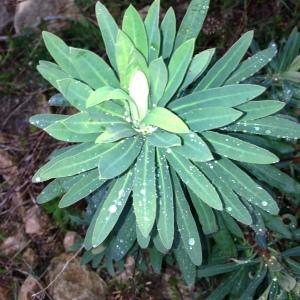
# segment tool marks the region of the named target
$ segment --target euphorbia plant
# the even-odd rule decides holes
[[[175,13],[171,7],[160,24],[159,1],[154,1],[144,21],[132,5],[126,11],[120,29],[103,4],[97,2],[96,13],[109,63],[90,51],[67,46],[59,37],[47,32],[43,33],[45,44],[56,63],[41,61],[37,69],[60,93],[49,100],[51,105],[73,106],[79,111],[72,115],[38,115],[31,118],[31,123],[41,128],[58,140],[75,143],[54,153],[46,164],[34,175],[33,182],[41,182],[54,179],[39,196],[38,202],[43,203],[62,196],[58,206],[62,208],[72,205],[91,194],[99,199],[84,242],[85,248],[112,260],[120,260],[132,249],[137,247],[148,248],[159,253],[174,253],[183,269],[190,264],[198,266],[202,263],[200,232],[208,234],[218,230],[218,220],[232,218],[246,225],[253,224],[252,210],[258,208],[270,214],[278,214],[278,205],[270,194],[255,178],[257,174],[265,173],[284,180],[292,180],[272,165],[280,160],[277,156],[264,147],[263,138],[295,139],[300,136],[299,125],[280,115],[273,115],[285,107],[283,102],[263,99],[264,87],[242,83],[266,64],[274,55],[276,49],[256,55],[241,63],[253,39],[253,31],[245,33],[227,52],[222,58],[211,64],[215,49],[209,49],[194,55],[195,40],[201,28],[209,6],[209,0],[192,0],[177,33]]]

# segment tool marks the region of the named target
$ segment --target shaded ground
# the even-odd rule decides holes
[[[64,252],[63,240],[67,232],[74,229],[73,217],[80,212],[72,210],[63,212],[56,208],[55,204],[46,206],[41,211],[36,205],[35,200],[42,187],[41,185],[31,185],[31,178],[34,172],[45,160],[51,151],[63,145],[28,125],[28,117],[36,113],[61,112],[47,106],[47,100],[54,92],[34,69],[39,59],[50,60],[41,39],[40,31],[51,26],[51,30],[57,29],[66,42],[77,47],[88,48],[102,55],[104,51],[99,32],[95,26],[94,5],[96,1],[90,0],[78,0],[76,3],[77,15],[63,20],[43,19],[36,23],[33,30],[23,29],[17,34],[11,21],[0,32],[0,153],[0,240],[2,243],[0,255],[0,299],[15,299],[26,278],[31,274],[38,278],[38,283],[32,283],[38,291],[47,285],[46,273],[51,259]],[[257,29],[255,36],[263,47],[272,39],[279,40],[288,33],[293,26],[300,26],[300,1],[255,0],[214,0],[198,44],[198,49],[217,46],[219,53],[223,52],[244,32],[250,29]],[[128,277],[124,284],[111,279],[104,271],[100,273],[108,285],[109,299],[176,299],[203,298],[203,291],[210,287],[203,285],[198,287],[194,293],[183,288],[180,278],[175,270],[167,270],[163,276],[150,274],[145,277],[137,274],[132,280]],[[118,20],[130,1],[104,1]],[[168,1],[163,1],[163,13],[171,4],[176,9],[178,16],[182,16],[187,6],[188,1]],[[7,10],[12,17],[15,11],[14,1],[0,0],[0,5],[10,2]],[[140,10],[145,11],[145,7],[152,1],[132,1]],[[51,299],[47,293],[39,298]],[[83,228],[77,228],[78,232],[83,232]]]

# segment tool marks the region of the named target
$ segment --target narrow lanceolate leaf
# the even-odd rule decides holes
[[[195,89],[195,91],[200,90],[204,90],[209,88],[218,87],[222,85],[226,80],[231,73],[236,69],[244,55],[245,55],[252,41],[253,37],[253,31],[249,31],[242,36],[226,53],[221,59],[216,62],[206,75],[200,82]]]
[[[195,41],[194,39],[187,41],[180,46],[173,54],[170,60],[168,67],[169,78],[168,82],[163,98],[159,102],[160,106],[165,106],[170,100],[174,95],[180,86],[184,78],[188,68],[190,64],[194,49]]]
[[[209,89],[204,91],[195,92],[193,93],[178,99],[170,103],[169,107],[177,113],[185,113],[193,110],[198,108],[215,107],[224,107],[228,108],[236,106],[246,102],[255,98],[264,92],[266,88],[256,85],[250,85],[238,85],[226,86],[218,88]]]
[[[161,35],[159,27],[160,5],[160,0],[155,0],[150,7],[147,15],[144,22],[148,38],[149,48],[149,62],[153,61],[154,59],[158,58],[160,52],[161,40]]]
[[[55,35],[49,32],[43,31],[43,38],[47,49],[51,55],[58,64],[62,69],[64,71],[69,74],[73,77],[79,79],[79,76],[72,63],[70,55],[70,50],[68,46],[64,43],[65,42]]]
[[[45,64],[46,62],[41,62],[40,60],[40,64],[37,67],[38,72],[42,75],[42,77],[50,83],[58,90],[59,90],[59,88],[57,82],[57,81],[68,78],[71,78],[71,76],[65,72],[60,68],[56,64],[48,62]]]
[[[172,247],[174,236],[174,215],[173,192],[172,183],[169,171],[169,167],[165,155],[157,149],[157,169],[158,183],[157,188],[158,196],[157,200],[158,200],[157,230],[161,240],[163,244],[166,249],[170,249]]]
[[[181,145],[181,141],[180,137],[175,134],[170,133],[159,129],[157,129],[151,134],[147,136],[147,140],[148,140],[150,144],[156,147],[163,148],[167,148]]]
[[[194,207],[197,213],[200,222],[202,227],[203,232],[207,235],[214,233],[218,231],[218,228],[217,221],[212,208],[210,207],[200,199],[191,191],[189,191],[190,196]]]
[[[67,100],[76,108],[81,111],[86,111],[86,102],[93,90],[87,85],[79,81],[72,79],[66,79],[58,81],[58,86],[60,91]]]
[[[68,129],[76,133],[82,134],[97,133],[98,133],[104,130],[105,126],[109,124],[107,120],[102,122],[93,120],[90,115],[86,112],[81,112],[64,119],[62,122]]]
[[[179,181],[175,173],[173,173],[172,177],[174,184],[175,199],[176,213],[176,221],[178,228],[179,233],[182,240],[185,251],[189,256],[192,262],[196,265],[201,265],[202,261],[202,247],[198,231],[197,226],[191,211],[187,200],[185,196]]]
[[[224,128],[225,130],[230,131],[248,133],[260,135],[271,136],[279,138],[296,139],[300,138],[300,125],[297,123],[292,121],[285,118],[274,116],[270,116],[256,120],[248,121],[242,121]]]
[[[192,130],[196,132],[200,132],[208,130],[222,127],[228,124],[232,123],[240,117],[241,117],[243,113],[239,111],[232,108],[216,107],[208,107],[210,108],[196,109],[192,110],[189,112],[180,115],[186,122]]]
[[[222,198],[224,205],[226,211],[233,217],[237,220],[244,224],[248,225],[252,224],[252,219],[250,214],[246,207],[242,203],[238,197],[231,188],[231,184],[229,185],[225,178],[218,173],[217,165],[217,161],[213,161],[215,162],[197,164],[201,171],[207,176],[217,189]]]
[[[44,129],[49,126],[57,122],[60,122],[64,120],[69,117],[67,115],[51,114],[39,114],[32,116],[29,120],[30,124],[35,126],[41,129]]]
[[[171,149],[167,149],[167,159],[171,166],[177,173],[183,182],[202,200],[210,206],[218,210],[222,210],[222,203],[220,199],[218,194],[215,189],[208,180],[197,167],[193,165],[190,161],[179,155],[174,153]]]
[[[225,181],[229,184],[234,191],[242,197],[251,203],[272,214],[276,215],[279,211],[278,206],[275,200],[259,185],[255,182],[244,172],[238,167],[234,163],[227,159],[222,159],[213,167],[219,172],[219,176],[222,176]]]
[[[159,251],[154,248],[150,248],[148,251],[149,253],[151,265],[155,273],[160,274],[161,272],[162,265],[163,259],[163,254],[159,252]]]
[[[241,229],[237,223],[228,213],[223,211],[221,214],[221,216],[223,220],[226,227],[231,234],[236,237],[242,239],[244,239],[244,235]]]
[[[143,122],[148,125],[150,125],[164,129],[164,130],[176,133],[188,133],[189,129],[185,123],[176,115],[169,110],[161,107],[157,107],[150,111],[148,113],[144,119]]]
[[[247,103],[238,106],[237,109],[245,113],[245,115],[238,121],[247,121],[254,120],[268,116],[273,114],[281,110],[285,105],[285,103],[280,101],[270,100],[261,100],[259,101],[250,101]]]
[[[114,19],[106,8],[102,3],[98,2],[97,1],[96,8],[96,15],[97,19],[101,32],[102,37],[106,48],[106,52],[110,61],[111,65],[113,66],[115,70],[117,70],[116,57],[116,51],[115,46],[117,38],[118,31],[118,27]]]
[[[144,237],[141,232],[139,228],[136,223],[136,231],[137,241],[139,245],[142,249],[144,249],[148,248],[151,238],[150,234],[148,237]]]
[[[176,18],[174,10],[171,6],[167,12],[161,24],[162,40],[161,50],[161,54],[164,59],[166,59],[170,57],[172,53],[174,45],[176,33]]]
[[[67,142],[75,142],[73,143],[81,142],[88,142],[93,141],[97,138],[97,134],[93,133],[85,134],[76,133],[73,131],[69,129],[61,122],[56,122],[51,125],[43,129],[49,134],[49,135],[56,139]]]
[[[175,49],[177,48],[186,41],[192,38],[196,39],[202,27],[204,21],[206,17],[209,6],[209,0],[192,0],[184,17],[181,24],[177,34],[175,45]]]
[[[146,141],[144,144],[142,151],[137,160],[134,170],[133,202],[134,210],[135,215],[137,224],[143,236],[146,237],[150,234],[155,221],[157,207],[155,176],[155,148]]]
[[[262,164],[271,164],[279,161],[278,157],[269,151],[259,147],[255,145],[230,136],[210,131],[202,133],[202,134],[212,147],[213,151],[221,155],[221,156],[228,157],[234,160],[251,163]]]
[[[113,146],[107,151],[102,153],[104,154],[99,157],[98,162],[99,177],[102,179],[110,179],[115,177],[121,174],[127,170],[133,163],[136,158],[140,152],[142,144],[142,140],[138,137],[134,137],[132,138],[128,138],[121,141],[113,144]]]
[[[60,208],[64,208],[70,206],[74,204],[80,200],[86,197],[102,186],[105,181],[104,180],[100,180],[98,174],[97,170],[93,170],[83,175],[81,179],[72,185],[68,191],[59,202],[59,206]]]
[[[92,237],[92,243],[93,247],[96,247],[102,243],[106,238],[114,227],[120,216],[131,192],[133,180],[133,175],[131,170],[125,174],[117,179],[110,190],[103,204],[100,209],[98,209],[93,218],[94,226]]]
[[[148,60],[148,40],[146,31],[145,26],[137,10],[131,5],[128,8],[125,12],[123,20],[122,29],[129,37],[132,41],[137,49],[142,53],[144,57]]]
[[[161,57],[157,59],[152,61],[149,66],[150,82],[150,97],[151,103],[153,107],[157,105],[163,95],[168,82],[168,71],[163,59]]]
[[[100,57],[96,54],[88,50],[81,49],[75,48],[70,48],[70,53],[72,62],[75,67],[77,72],[80,74],[80,78],[84,81],[90,86],[95,89],[108,85],[114,87],[119,87],[119,83],[114,72],[108,64]]]
[[[175,147],[172,149],[174,152],[179,154],[186,158],[191,160],[200,162],[212,160],[213,158],[212,154],[209,149],[208,147],[202,139],[195,133],[192,132],[188,134],[182,134],[180,135],[183,141],[183,145],[179,146],[180,147]]]
[[[206,69],[208,66],[215,52],[215,49],[209,49],[204,51],[203,51],[193,57],[192,61],[186,75],[185,79],[180,88],[181,91],[185,89],[191,84],[199,78]]]
[[[118,124],[107,127],[105,131],[96,139],[95,143],[110,143],[118,141],[125,138],[131,137],[137,134],[137,133],[128,122],[123,124]]]
[[[230,77],[226,82],[225,84],[236,84],[243,81],[247,79],[256,73],[270,62],[276,54],[277,52],[276,45],[272,44],[270,47],[264,50],[258,52],[254,55],[243,62],[240,66]]]

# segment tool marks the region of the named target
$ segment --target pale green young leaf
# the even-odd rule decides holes
[[[116,51],[115,46],[117,38],[118,30],[118,26],[113,18],[107,9],[101,2],[97,2],[96,7],[96,15],[97,19],[101,32],[104,43],[106,48],[106,52],[110,61],[111,64],[115,70],[117,70],[116,55]]]
[[[170,132],[177,133],[188,133],[189,129],[185,123],[176,115],[169,110],[161,107],[157,107],[150,111],[149,111],[143,121],[145,124],[155,126]]]
[[[80,78],[90,86],[95,89],[99,88],[103,86],[111,86],[116,88],[119,87],[119,82],[114,72],[108,64],[100,57],[96,54],[88,50],[70,47],[70,53],[72,62],[75,67],[77,72],[80,74]]]
[[[123,124],[117,124],[107,127],[105,131],[96,139],[95,143],[110,143],[118,141],[122,139],[131,137],[135,135],[137,135],[137,131],[135,131],[129,123],[125,123]]]
[[[242,36],[226,53],[222,58],[218,60],[199,83],[195,89],[195,91],[201,90],[205,90],[211,88],[222,86],[230,74],[236,69],[244,55],[245,55],[253,39],[253,31],[249,31]]]
[[[172,151],[181,155],[186,158],[191,160],[200,162],[212,160],[213,156],[205,142],[200,138],[200,136],[195,133],[192,132],[188,134],[182,134],[180,135],[183,141],[183,145],[176,147],[172,148]]]
[[[200,132],[213,129],[219,128],[229,124],[233,122],[241,117],[243,113],[239,111],[232,108],[218,107],[210,107],[206,108],[203,108],[191,110],[191,111],[180,115],[186,122],[191,129],[196,132]]]
[[[173,51],[176,33],[176,18],[174,10],[171,6],[166,13],[165,17],[162,21],[161,26],[162,39],[161,52],[163,59],[166,59],[170,57]]]
[[[98,174],[97,170],[93,170],[84,174],[80,180],[75,182],[70,188],[60,201],[59,206],[60,208],[64,208],[72,205],[91,194],[104,184],[105,180],[100,180]]]
[[[172,177],[174,185],[175,202],[176,210],[175,208],[176,216],[176,221],[178,229],[185,251],[189,256],[192,262],[197,266],[201,265],[202,261],[202,247],[198,231],[198,229],[191,211],[188,203],[176,174],[172,173]]]
[[[158,104],[161,99],[163,95],[168,82],[168,71],[163,59],[161,57],[157,59],[156,59],[151,62],[149,66],[150,86],[150,97],[152,106],[154,106]]]
[[[178,31],[175,43],[175,50],[186,41],[192,38],[196,39],[202,27],[208,11],[210,0],[192,0],[183,19]]]
[[[161,44],[161,35],[159,27],[160,5],[160,0],[155,0],[151,5],[149,9],[146,17],[144,22],[148,38],[149,48],[149,59],[148,59],[150,63],[155,59],[159,57]]]
[[[171,166],[176,172],[184,183],[202,200],[210,206],[218,210],[222,210],[223,206],[218,194],[215,189],[208,180],[199,169],[188,160],[181,156],[173,152],[170,147],[167,151],[167,159]]]
[[[194,50],[195,42],[196,40],[192,39],[187,41],[175,50],[171,57],[168,67],[169,78],[168,83],[163,96],[159,103],[160,106],[165,106],[170,100],[174,95],[180,86],[185,77],[186,73],[191,61]]]
[[[137,224],[136,225],[136,231],[137,241],[139,245],[142,249],[144,249],[148,248],[151,238],[151,236],[150,235],[146,237],[144,237],[139,228]]]
[[[271,46],[264,50],[258,52],[243,62],[238,68],[228,79],[225,83],[226,85],[235,84],[244,81],[256,73],[269,63],[277,53],[276,45],[272,44]]]
[[[170,103],[169,108],[170,108],[177,113],[184,113],[192,111],[197,108],[216,107],[224,107],[228,108],[236,106],[246,102],[255,98],[264,92],[265,88],[258,85],[240,84],[239,85],[223,86],[225,87],[214,88],[202,91],[195,92],[175,100]]]
[[[57,63],[62,69],[64,71],[68,74],[75,78],[80,79],[80,77],[73,64],[71,58],[70,54],[70,50],[63,40],[62,40],[57,36],[49,32],[43,31],[42,35],[47,49],[51,55]]]
[[[157,149],[156,154],[158,183],[157,184],[157,200],[158,204],[157,217],[157,230],[160,237],[161,241],[166,249],[171,249],[173,243],[174,235],[174,215],[173,192],[172,183],[169,171],[169,167],[165,155]]]
[[[245,113],[245,115],[238,121],[247,121],[259,119],[273,114],[279,111],[286,105],[284,102],[272,100],[262,100],[258,101],[250,101],[247,103],[237,106],[236,109],[237,109]]]
[[[107,237],[114,227],[118,220],[127,202],[129,196],[131,192],[133,181],[133,175],[131,170],[122,176],[116,179],[108,193],[100,209],[98,209],[94,216],[94,226],[92,236],[92,244],[94,248],[101,244]]]
[[[210,63],[213,56],[215,52],[215,49],[210,49],[203,51],[193,57],[192,61],[186,75],[185,79],[180,88],[180,92],[184,90],[191,84],[199,78],[207,68]]]
[[[142,144],[142,140],[138,137],[131,137],[133,138],[128,138],[116,143],[113,143],[113,146],[107,151],[102,154],[98,159],[98,163],[99,177],[102,179],[110,179],[115,177],[121,174],[127,170],[133,163],[139,154],[141,150]],[[101,145],[108,145],[106,144],[98,144]]]
[[[146,31],[145,26],[137,10],[131,5],[130,5],[127,10],[126,10],[123,18],[122,29],[129,37],[132,41],[136,48],[142,53],[146,60],[148,60],[148,40]]]
[[[212,147],[213,151],[224,157],[228,157],[231,159],[244,162],[259,164],[271,164],[279,161],[278,157],[272,153],[268,151],[253,144],[249,143],[228,135],[224,135],[216,132],[208,131],[201,133],[204,137]]]
[[[182,143],[180,137],[175,134],[170,133],[166,131],[160,130],[162,129],[157,129],[151,134],[147,136],[147,140],[148,140],[150,144],[156,147],[163,148],[167,148],[176,146],[180,146]]]
[[[157,210],[156,188],[155,169],[155,149],[153,146],[149,145],[148,141],[145,141],[141,154],[139,156],[135,165],[134,172],[133,200],[134,211],[136,218],[137,225],[139,228],[143,236],[146,237],[150,234],[154,224]]]

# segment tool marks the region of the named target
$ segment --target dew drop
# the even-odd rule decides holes
[[[192,246],[195,244],[195,239],[194,238],[190,238],[188,241],[188,243],[191,247]]]
[[[269,204],[265,201],[264,200],[261,204],[263,205],[261,206],[267,206]]]
[[[117,211],[117,206],[113,204],[113,206],[112,204],[109,208],[109,212],[113,214],[114,213]]]

